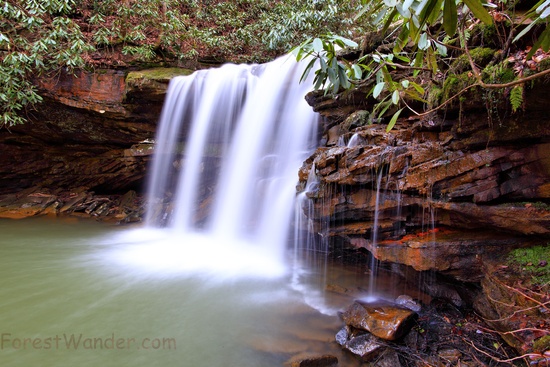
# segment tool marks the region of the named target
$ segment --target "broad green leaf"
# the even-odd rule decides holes
[[[422,33],[418,41],[418,48],[421,50],[427,50],[430,46],[430,41],[426,32],[425,32],[423,33]]]
[[[444,45],[438,42],[434,42],[435,45],[439,54],[440,55],[444,57],[447,56],[447,47]]]
[[[390,107],[394,105],[388,100],[384,101],[386,102],[382,102],[378,105],[382,107],[383,107],[379,113],[378,116],[379,118],[383,117],[389,108]]]
[[[327,74],[322,72],[317,74],[315,79],[314,80],[314,89],[317,90],[321,88],[324,84],[327,77]]]
[[[378,98],[378,97],[381,93],[385,85],[385,82],[381,82],[376,84],[373,90],[373,94],[372,94],[374,98]]]
[[[336,83],[337,75],[334,69],[332,68],[328,68],[327,71],[328,77],[331,83],[335,84]]]
[[[362,70],[360,66],[356,64],[353,64],[352,67],[353,73],[353,77],[356,79],[361,79],[362,75]]]
[[[404,62],[406,63],[410,63],[411,61],[411,59],[409,57],[401,55],[396,54],[393,56],[399,60]]]
[[[463,0],[464,4],[468,5],[467,6],[477,18],[488,25],[493,23],[493,20],[491,16],[488,12],[483,6],[481,2],[481,0]]]
[[[415,11],[415,13],[418,17],[427,5],[429,0],[422,0],[416,8]]]
[[[404,88],[408,88],[410,84],[410,81],[406,79],[405,79],[401,81],[401,84]]]
[[[411,83],[411,84],[413,87],[419,94],[424,95],[425,91],[420,85],[414,82]]]
[[[457,10],[455,0],[445,0],[444,5],[443,21],[443,25],[444,29],[448,36],[453,36],[456,32],[458,22],[457,15]]]
[[[306,80],[311,70],[315,63],[315,59],[312,59],[308,64],[303,73],[300,79],[300,83]]]
[[[400,95],[399,97],[399,92],[400,91],[396,90],[392,93],[392,103],[396,105],[399,103]]]
[[[431,9],[428,9],[429,13],[426,14],[427,18],[427,23],[430,24],[435,24],[439,17],[440,19],[443,2],[445,0],[436,0],[430,8]]]
[[[338,79],[337,78],[333,84],[333,94],[337,94],[340,88],[340,80]]]
[[[349,89],[351,86],[349,79],[346,74],[345,70],[343,67],[339,67],[338,70],[338,74],[340,85],[345,89]]]
[[[318,52],[322,51],[323,49],[323,43],[320,38],[315,38],[313,41],[312,45],[313,47],[313,51]]]
[[[335,40],[338,40],[342,42],[345,46],[352,47],[358,47],[358,44],[355,42],[347,38],[340,36],[334,36]]]
[[[400,114],[403,110],[405,108],[402,108],[396,112],[392,117],[386,128],[386,132],[388,132],[392,130],[395,125]]]
[[[550,0],[546,0],[535,9],[536,13],[541,14],[541,18],[545,18],[545,16],[542,16],[541,12],[542,13],[544,14],[543,10],[546,8],[547,8],[546,11],[550,8]]]
[[[384,7],[377,15],[376,18],[371,23],[375,25],[381,22],[384,18],[385,17],[387,12],[388,12],[389,8]]]
[[[436,74],[439,68],[437,63],[437,59],[435,53],[432,48],[428,48],[430,49],[427,49],[427,54],[426,54],[429,67],[432,69],[432,73]]]
[[[390,14],[387,19],[382,30],[382,33],[385,33],[393,22],[398,13],[398,12],[394,7],[394,9]]]
[[[322,57],[320,57],[319,60],[321,67],[321,69],[324,73],[327,69],[327,65],[325,59]]]
[[[385,82],[387,82],[389,86],[390,85],[393,83],[393,78],[392,80],[391,74],[386,66],[383,66],[381,69],[382,74]]]
[[[408,10],[413,2],[415,0],[405,0],[402,5],[403,9],[404,9]]]
[[[411,13],[408,8],[406,9],[405,10],[401,4],[397,4],[395,7],[395,9],[397,9],[399,13],[403,18],[407,19],[411,17]]]

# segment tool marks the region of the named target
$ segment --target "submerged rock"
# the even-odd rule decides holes
[[[302,359],[297,361],[293,361],[290,363],[290,367],[338,367],[338,358],[334,356],[330,355],[324,355],[322,356],[310,357]]]

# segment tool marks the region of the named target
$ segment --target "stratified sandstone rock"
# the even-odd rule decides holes
[[[18,219],[40,215],[68,215],[80,217],[89,217],[104,221],[113,221],[119,223],[127,223],[140,222],[143,212],[143,200],[137,196],[136,192],[131,190],[122,196],[118,195],[105,196],[83,191],[64,192],[63,190],[49,191],[42,189],[38,192],[36,188],[31,188],[15,194],[0,195],[0,218]]]
[[[27,114],[28,123],[0,130],[0,150],[3,158],[0,167],[0,195],[19,193],[28,189],[36,193],[52,191],[81,192],[122,195],[129,190],[143,191],[145,171],[151,157],[156,128],[170,76],[188,74],[190,70],[161,68],[143,71],[99,70],[92,72],[81,71],[74,75],[63,72],[35,80],[45,101]],[[36,196],[19,199],[30,201],[26,210],[18,215],[24,216],[42,213],[45,199]],[[10,210],[15,211],[16,204]],[[68,212],[62,208],[60,212]]]
[[[436,270],[466,281],[478,281],[482,275],[482,262],[515,247],[528,246],[541,238],[550,238],[550,117],[538,98],[529,98],[524,114],[509,114],[497,124],[491,124],[486,111],[477,107],[473,100],[468,103],[470,110],[462,110],[458,120],[455,110],[419,119],[401,120],[393,130],[386,132],[385,125],[361,125],[366,117],[349,111],[363,110],[367,101],[360,102],[351,95],[334,101],[314,93],[308,99],[315,109],[327,117],[325,136],[326,145],[321,147],[304,163],[299,175],[302,189],[313,171],[318,182],[307,195],[310,200],[304,202],[304,211],[313,221],[314,230],[335,243],[357,248],[366,248],[379,260],[409,265],[418,270]],[[544,95],[544,85],[538,85],[528,96]]]

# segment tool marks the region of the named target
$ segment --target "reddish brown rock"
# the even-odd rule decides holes
[[[391,132],[387,133],[384,124],[347,127],[344,104],[353,102],[344,99],[330,102],[327,97],[309,98],[311,104],[333,122],[326,123],[332,130],[360,137],[353,146],[321,146],[304,164],[300,172],[301,188],[313,168],[319,183],[314,191],[306,194],[311,200],[305,203],[315,231],[339,246],[367,248],[380,260],[409,265],[418,270],[438,270],[465,280],[480,280],[482,261],[516,247],[528,246],[537,239],[550,237],[550,117],[539,104],[529,102],[523,114],[509,115],[498,124],[490,125],[485,111],[477,109],[463,110],[461,121],[454,121],[444,114],[419,120],[401,120]],[[427,237],[420,235],[435,229],[442,230]],[[529,94],[538,95],[543,87],[539,85]],[[329,110],[334,108],[340,110],[335,118]],[[327,143],[339,140],[338,136],[331,136]]]
[[[367,331],[379,338],[386,340],[397,340],[406,334],[412,326],[416,313],[409,309],[385,302],[381,301],[368,302],[356,301],[346,309],[342,316],[343,320],[347,326]]]
[[[188,73],[185,69],[160,69],[144,71],[114,70],[79,71],[74,75],[62,72],[51,77],[45,77],[35,80],[45,100],[26,115],[28,123],[0,130],[0,148],[3,158],[0,168],[0,195],[20,193],[28,189],[36,193],[45,192],[92,192],[109,195],[121,195],[130,190],[143,192],[145,172],[153,151],[151,142],[155,136],[157,123],[170,77]],[[50,203],[44,203],[44,198],[20,196],[29,203],[15,203],[11,207],[4,206],[3,215],[23,217],[52,211]],[[75,205],[70,205],[66,208],[56,208],[57,212],[66,212]]]

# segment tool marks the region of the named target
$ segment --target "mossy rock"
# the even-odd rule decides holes
[[[428,103],[428,105],[432,108],[437,106],[442,102],[443,94],[443,89],[436,85],[432,85],[428,90],[428,95],[426,99]]]
[[[447,77],[443,85],[443,90],[438,94],[443,97],[443,101],[447,100],[461,91],[466,87],[477,82],[475,78],[470,72],[466,72],[461,74],[452,74]]]
[[[498,84],[508,83],[516,79],[516,75],[513,69],[509,67],[502,63],[488,66],[482,71],[482,77],[483,81],[487,83]]]
[[[490,48],[479,47],[473,49],[469,52],[472,59],[475,64],[480,67],[486,67],[493,58],[496,51]],[[450,69],[453,73],[459,74],[471,69],[469,58],[467,54],[462,54],[452,62]]]
[[[126,85],[131,88],[135,87],[142,88],[158,84],[156,83],[166,84],[173,78],[177,76],[183,76],[190,75],[193,71],[193,70],[181,68],[152,68],[154,69],[149,69],[129,72],[126,77]]]
[[[542,353],[548,350],[550,350],[550,335],[546,335],[536,340],[533,344],[533,349],[535,352]]]
[[[550,244],[545,245],[535,246],[534,247],[517,249],[510,253],[508,259],[509,264],[517,266],[523,274],[529,277],[532,284],[549,287],[550,283]]]

